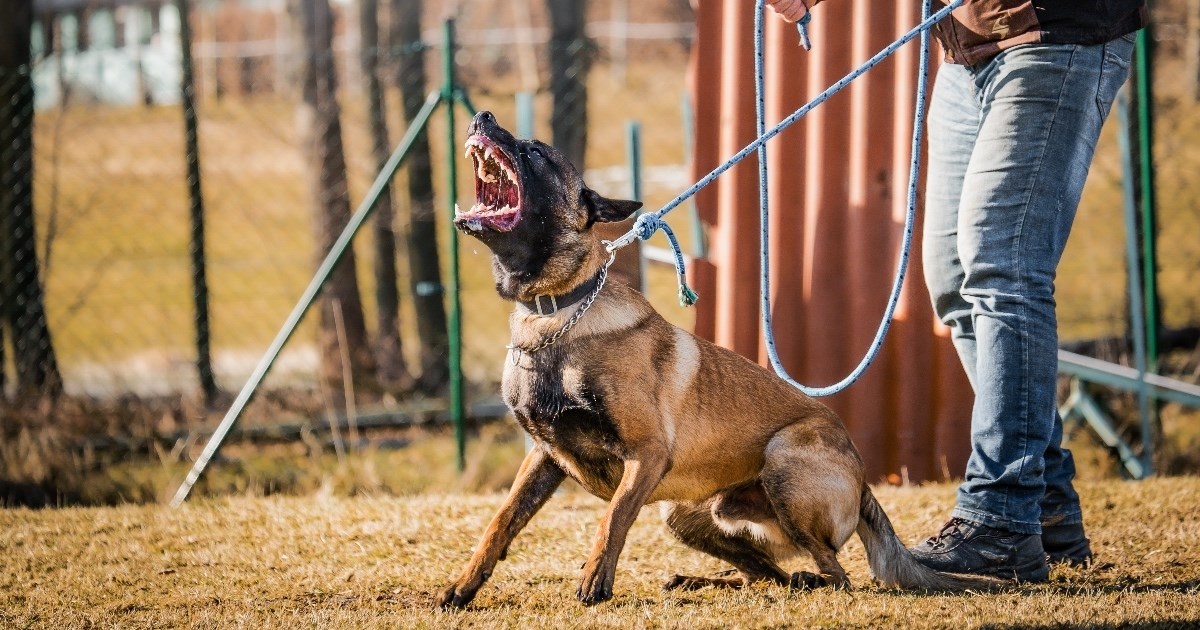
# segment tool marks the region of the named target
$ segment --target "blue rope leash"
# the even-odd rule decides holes
[[[757,0],[755,26],[756,118],[758,137],[657,211],[641,215],[630,231],[606,245],[607,251],[612,252],[631,243],[636,239],[647,240],[660,228],[666,234],[674,253],[681,305],[695,304],[696,294],[686,284],[682,254],[676,238],[662,218],[753,152],[758,152],[760,177],[760,215],[761,227],[760,258],[762,315],[770,363],[781,377],[810,396],[825,396],[840,392],[858,379],[877,354],[890,325],[906,270],[915,216],[916,190],[919,173],[921,131],[923,127],[928,69],[929,29],[965,1],[952,0],[936,13],[930,14],[930,0],[924,0],[920,23],[770,129],[765,129],[763,93],[763,24],[764,0]],[[896,276],[885,314],[871,346],[861,362],[845,379],[827,387],[811,388],[798,383],[788,375],[777,355],[770,315],[767,182],[765,144],[774,137],[916,37],[922,38],[908,193],[908,211],[906,215],[904,239]],[[808,40],[807,27],[811,14],[796,24],[804,44]]]
[[[929,31],[921,30],[919,70],[913,129],[907,203],[903,239],[895,276],[885,311],[870,347],[853,371],[837,383],[823,387],[809,387],[798,382],[790,376],[778,355],[772,321],[770,295],[769,208],[767,161],[766,146],[762,145],[758,148],[760,197],[760,281],[761,317],[765,334],[765,343],[770,363],[780,377],[809,396],[815,397],[832,395],[842,391],[858,380],[876,357],[886,337],[897,305],[907,269],[915,220],[921,141],[925,115],[925,100],[928,72]],[[765,131],[763,74],[763,0],[758,0],[759,9],[755,23],[755,52],[757,132],[761,135]],[[929,18],[931,0],[924,0],[922,8],[922,21]]]

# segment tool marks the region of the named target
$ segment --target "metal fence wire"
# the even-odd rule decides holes
[[[177,2],[36,3],[30,64],[0,70],[0,201],[1,390],[10,410],[45,393],[90,401],[170,400],[177,425],[208,421],[243,383],[429,91],[440,89],[440,3],[414,1],[191,2],[190,20],[181,20]],[[556,3],[574,12],[557,25],[541,3],[479,3],[458,7],[458,83],[479,109],[493,110],[504,125],[517,131],[518,115],[533,122],[529,133],[575,151],[594,189],[613,196],[631,195],[625,141],[630,98],[657,118],[642,160],[648,203],[686,185],[684,78],[691,24],[686,3],[656,3],[585,22],[577,3]],[[342,405],[350,392],[367,406],[444,397],[447,379],[445,290],[447,221],[445,159],[461,159],[461,144],[445,147],[445,120],[435,115],[427,141],[419,141],[334,276],[269,375],[247,418],[275,419],[281,410],[304,412]],[[464,367],[471,399],[493,395],[503,351],[508,306],[494,296],[488,255],[478,243],[463,239]],[[469,177],[459,176],[464,204],[474,198]]]
[[[0,409],[13,410],[45,393],[90,403],[167,401],[167,428],[210,424],[249,375],[383,162],[431,91],[440,89],[440,18],[452,13],[459,29],[454,59],[458,81],[476,108],[491,110],[510,129],[552,142],[583,166],[588,185],[607,196],[639,196],[652,210],[690,184],[686,74],[694,17],[686,0],[444,3],[430,0],[171,0],[20,0],[33,6],[29,60],[0,68]],[[249,422],[343,406],[351,392],[361,406],[441,400],[447,383],[446,332],[447,158],[460,161],[459,196],[469,204],[473,194],[460,144],[445,146],[445,118],[433,117],[428,142],[418,143],[324,294],[285,349],[245,417]],[[463,362],[470,400],[493,396],[503,356],[509,306],[495,297],[487,251],[472,239],[462,239]],[[1127,328],[1123,282],[1064,282],[1060,311],[1065,339],[1121,337]],[[1068,256],[1059,275],[1121,277],[1121,257],[1095,253],[1122,249],[1118,232],[1082,228],[1090,219],[1080,212],[1083,255]],[[1195,271],[1195,212],[1176,212],[1162,230],[1164,276],[1175,278]],[[676,308],[671,269],[642,265],[624,249],[625,273],[640,274],[653,302],[672,320],[687,326],[693,315]],[[1085,205],[1119,206],[1120,167],[1113,151],[1098,156]],[[1194,329],[1197,293],[1179,290],[1164,297],[1165,326]],[[671,220],[691,253],[704,246],[689,217],[678,213]],[[637,122],[643,122],[636,157],[629,141]],[[1184,135],[1161,141],[1183,152]],[[1164,183],[1189,191],[1186,179]]]

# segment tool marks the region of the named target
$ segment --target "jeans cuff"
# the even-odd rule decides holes
[[[1043,509],[1040,521],[1043,527],[1067,525],[1081,525],[1083,521],[1082,513],[1078,505],[1060,511],[1054,510],[1052,507],[1050,511]]]
[[[1010,520],[993,514],[965,507],[959,505],[954,508],[952,516],[991,527],[1019,534],[1041,535],[1041,523],[1029,523]]]

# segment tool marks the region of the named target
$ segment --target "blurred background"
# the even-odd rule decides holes
[[[169,497],[292,310],[316,268],[431,92],[458,90],[474,108],[492,110],[506,127],[550,141],[582,165],[588,185],[607,196],[637,198],[656,209],[716,164],[694,162],[695,138],[729,123],[725,118],[696,118],[694,105],[721,90],[699,59],[697,17],[712,7],[751,4],[668,0],[471,0],[16,0],[0,25],[0,400],[0,502],[35,505],[163,500]],[[471,203],[473,190],[460,152],[469,115],[458,105],[456,129],[447,129],[446,104],[435,113],[321,295],[291,338],[197,490],[204,494],[332,491],[341,493],[503,489],[518,466],[524,443],[496,398],[510,307],[494,295],[487,251],[471,238],[460,241],[462,365],[468,444],[465,460],[458,457],[449,412],[449,160],[458,160],[459,203]],[[1161,353],[1155,369],[1187,383],[1200,382],[1200,104],[1200,1],[1164,0],[1153,3],[1153,112]],[[1061,337],[1069,347],[1114,363],[1131,364],[1121,166],[1115,115],[1097,157],[1058,283]],[[623,249],[621,266],[669,320],[691,330],[698,314],[676,306],[674,274],[659,248]],[[1158,472],[1196,472],[1200,416],[1181,405],[1157,405]],[[1118,452],[1080,422],[1072,433],[1088,475],[1126,475]],[[708,237],[703,209],[689,203],[669,217],[690,258],[705,259]],[[1124,441],[1139,447],[1137,403],[1128,393],[1096,390]],[[902,461],[878,473],[899,479]]]

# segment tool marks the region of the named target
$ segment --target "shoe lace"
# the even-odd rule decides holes
[[[939,549],[945,546],[948,540],[954,538],[958,533],[959,526],[966,522],[963,518],[950,518],[942,527],[938,534],[929,538],[926,543],[933,549]]]

